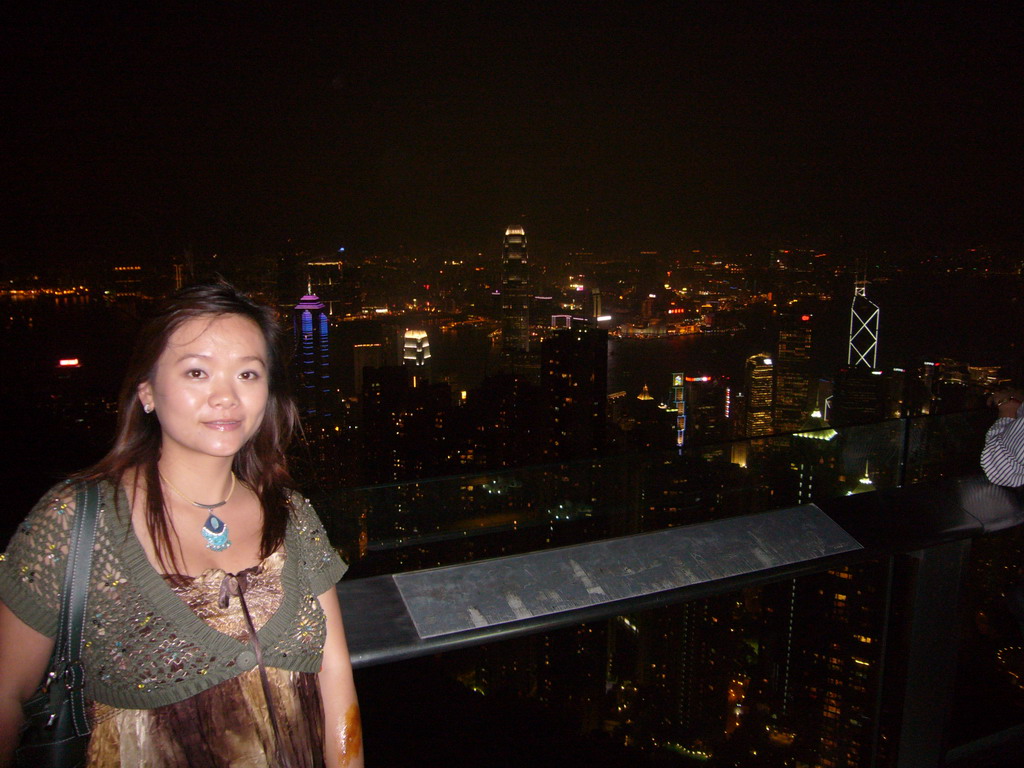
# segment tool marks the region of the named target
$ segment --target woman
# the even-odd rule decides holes
[[[111,452],[93,468],[48,492],[16,534],[0,563],[0,763],[5,765],[17,740],[21,703],[31,695],[46,671],[55,633],[61,582],[77,482],[99,483],[100,517],[89,591],[84,661],[93,726],[88,759],[89,766],[363,766],[357,701],[335,585],[345,570],[309,503],[292,491],[284,455],[298,417],[287,393],[283,334],[270,309],[257,305],[223,282],[183,290],[143,328],[121,392],[117,438]]]
[[[989,399],[989,404],[998,408],[998,417],[987,433],[981,457],[981,465],[988,479],[994,484],[1013,487],[1024,486],[1024,404],[1024,393],[1018,390],[1008,389],[993,394]]]

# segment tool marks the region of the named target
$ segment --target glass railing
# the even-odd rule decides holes
[[[911,418],[835,429],[829,427],[717,444],[690,446],[678,451],[619,455],[599,459],[438,478],[338,491],[314,499],[334,542],[347,554],[357,576],[392,573],[529,551],[741,515],[977,471],[981,439],[992,415],[981,410],[944,416]]]
[[[367,749],[385,764],[406,764],[429,749],[435,763],[448,766],[561,762],[566,765],[779,766],[864,766],[938,765],[906,755],[905,696],[914,689],[900,651],[908,644],[907,614],[922,609],[930,621],[962,628],[958,670],[945,685],[954,693],[951,722],[941,735],[942,751],[976,760],[974,745],[1023,726],[1024,717],[1024,531],[1014,528],[975,541],[954,599],[924,605],[907,603],[904,585],[918,566],[917,556],[852,558],[819,572],[648,610],[358,671],[368,727]],[[971,412],[688,447],[681,452],[646,454],[357,489],[320,501],[346,511],[348,526],[326,514],[333,536],[357,553],[355,575],[389,573],[579,543],[880,490],[978,474],[979,451],[991,413]]]
[[[1006,729],[1024,727],[1024,528],[1017,527],[973,541],[962,598],[961,639],[955,701],[950,732],[950,746],[955,746],[985,738]]]

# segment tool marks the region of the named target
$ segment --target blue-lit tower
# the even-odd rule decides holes
[[[297,398],[301,414],[306,420],[313,419],[323,422],[331,416],[331,405],[329,331],[329,323],[325,305],[316,295],[311,292],[302,298],[293,311],[293,319],[296,348],[297,378]]]

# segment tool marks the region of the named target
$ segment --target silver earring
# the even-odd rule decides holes
[[[144,413],[148,414],[152,413],[154,409],[152,404],[146,403],[143,407]]]

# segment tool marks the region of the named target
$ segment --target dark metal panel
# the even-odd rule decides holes
[[[955,478],[941,481],[848,496],[820,502],[820,507],[868,549],[883,553],[893,553],[913,551],[944,542],[974,537],[984,532],[984,526],[963,508],[960,488]]]
[[[862,549],[860,545],[813,504],[763,513],[526,554],[397,575],[393,576],[420,637],[428,638],[522,621],[667,591]]]
[[[959,643],[959,622],[957,618],[965,564],[970,550],[970,540],[952,542],[905,555],[907,567],[906,601],[902,612],[907,618],[906,645],[896,652],[903,657],[901,666],[905,671],[897,768],[939,768],[943,763],[954,695]]]

